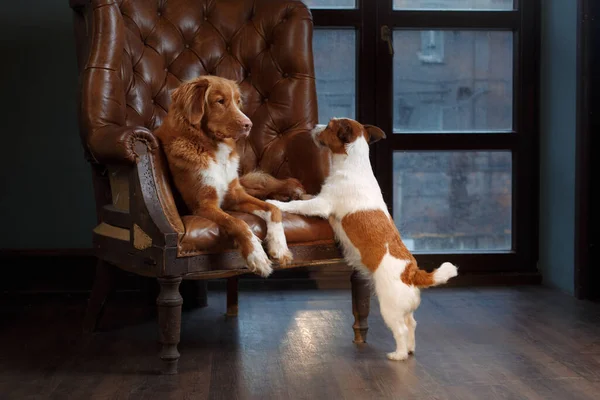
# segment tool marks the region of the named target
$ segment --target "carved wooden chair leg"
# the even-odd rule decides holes
[[[159,340],[162,345],[160,353],[160,357],[163,362],[162,374],[176,374],[180,355],[178,351],[177,346],[180,340],[181,320],[181,312],[183,300],[179,292],[179,286],[182,280],[181,276],[173,278],[157,278],[160,285],[160,292],[157,299],[159,334]]]
[[[366,343],[368,328],[368,317],[370,309],[371,290],[370,279],[366,278],[356,271],[354,271],[351,276],[352,296],[352,309],[355,320],[353,325],[354,335],[354,343]]]
[[[95,331],[99,320],[102,314],[106,300],[112,291],[114,283],[115,267],[102,260],[98,260],[96,268],[96,273],[91,293],[86,310],[83,322],[83,329],[87,334]]]
[[[234,276],[227,279],[227,307],[226,316],[230,317],[234,317],[238,315],[238,277]]]

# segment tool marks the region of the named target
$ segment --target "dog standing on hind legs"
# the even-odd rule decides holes
[[[285,202],[266,200],[283,211],[310,216],[317,216],[328,219],[342,248],[346,262],[354,268],[371,276],[379,299],[381,313],[396,342],[396,351],[386,354],[390,360],[404,360],[415,351],[415,336],[416,322],[413,314],[420,304],[420,289],[446,283],[451,278],[457,275],[457,267],[447,262],[431,273],[418,268],[416,260],[405,246],[387,208],[371,167],[369,157],[369,145],[386,137],[382,130],[374,126],[361,124],[351,119],[332,119],[327,126],[317,126],[312,132],[315,142],[330,149],[332,153],[332,163],[329,175],[326,179],[319,195],[309,200]]]

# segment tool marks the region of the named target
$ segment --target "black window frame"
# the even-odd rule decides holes
[[[435,268],[444,261],[451,261],[460,266],[462,273],[516,273],[537,275],[539,202],[539,105],[539,84],[540,0],[516,0],[512,11],[494,11],[393,10],[393,0],[357,0],[356,9],[311,9],[315,29],[355,28],[357,32],[356,118],[363,123],[376,124],[389,134],[387,139],[376,144],[372,150],[371,160],[390,212],[393,204],[392,192],[393,184],[392,155],[395,150],[417,151],[470,150],[503,150],[512,152],[512,251],[485,251],[437,253],[414,253],[422,268]],[[418,30],[422,29],[479,30],[509,30],[513,32],[513,129],[505,132],[443,133],[411,133],[393,134],[393,88],[393,59],[388,50],[388,45],[380,36],[383,25],[393,29]]]

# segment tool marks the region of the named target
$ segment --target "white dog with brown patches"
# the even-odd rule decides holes
[[[371,167],[369,157],[369,144],[386,137],[379,128],[347,119],[334,119],[326,126],[317,126],[313,131],[313,138],[319,145],[328,147],[332,153],[332,164],[330,174],[326,180],[319,195],[311,199],[286,202],[267,200],[285,212],[328,218],[339,241],[348,264],[372,277],[380,304],[381,313],[387,325],[393,333],[396,343],[396,350],[386,356],[392,360],[404,360],[415,351],[415,334],[416,322],[413,315],[420,303],[420,289],[445,283],[457,274],[457,268],[447,261],[432,273],[419,269],[415,259],[402,242],[400,235],[389,213]]]

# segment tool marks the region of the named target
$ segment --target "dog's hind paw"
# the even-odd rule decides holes
[[[398,351],[395,352],[387,353],[387,358],[394,361],[403,361],[407,359],[408,359],[408,353],[406,352],[407,353],[397,352]]]

